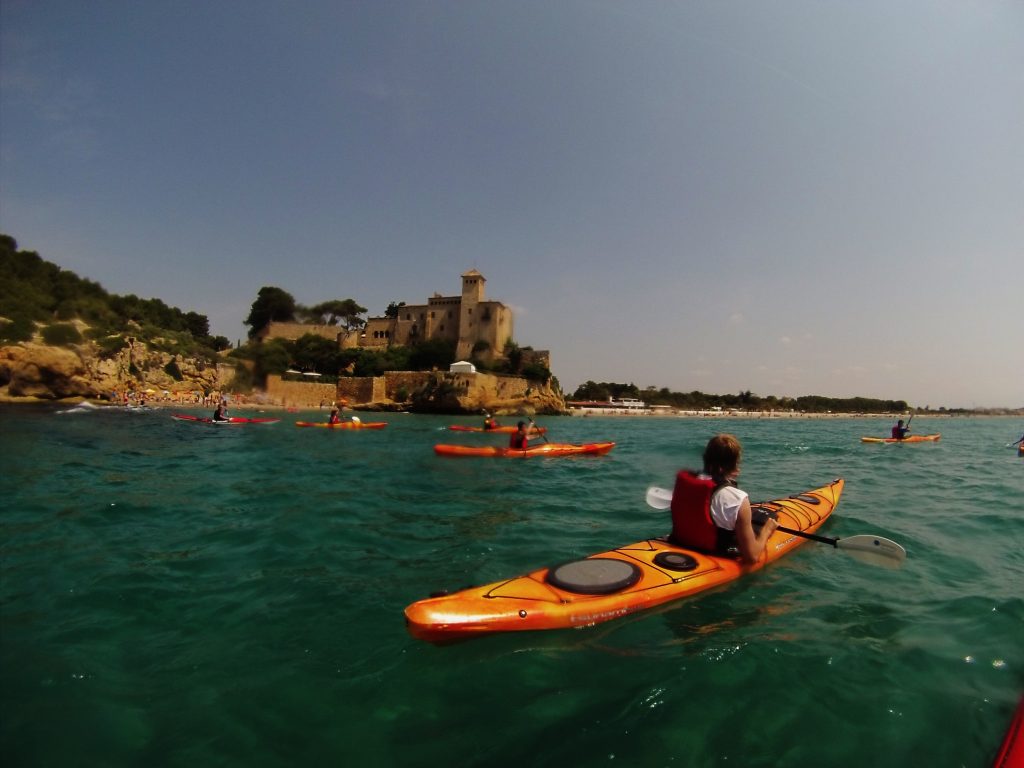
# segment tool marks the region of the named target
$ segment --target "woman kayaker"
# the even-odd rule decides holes
[[[673,528],[670,538],[673,542],[705,551],[723,554],[735,548],[746,563],[754,563],[762,556],[769,538],[779,525],[774,519],[767,518],[757,532],[754,528],[748,494],[736,487],[742,450],[740,443],[733,435],[719,434],[709,440],[703,454],[703,470],[699,475],[684,469],[678,473],[671,505]]]
[[[906,435],[910,430],[909,424],[905,427],[902,419],[899,419],[896,425],[892,427],[891,436],[894,439],[901,440],[905,439]]]
[[[517,425],[517,431],[511,435],[510,439],[509,448],[516,450],[526,450],[528,447],[528,435],[526,422],[520,420]]]
[[[329,417],[328,424],[332,425],[340,423],[339,409],[336,405],[332,407]]]

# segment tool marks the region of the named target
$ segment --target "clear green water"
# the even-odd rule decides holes
[[[452,418],[389,414],[382,432],[298,430],[290,422],[323,414],[291,414],[272,427],[215,428],[175,422],[168,412],[57,414],[49,408],[0,408],[3,513],[0,543],[0,760],[5,765],[163,765],[758,766],[988,766],[1024,685],[1024,461],[1004,445],[1020,436],[1023,425],[1014,419],[914,419],[915,433],[942,432],[939,444],[861,445],[859,436],[885,433],[889,423],[861,420],[547,419],[552,439],[569,442],[618,441],[610,456],[520,461],[436,458],[434,442],[488,442],[502,438],[441,431]],[[910,554],[902,571],[881,570],[814,543],[743,581],[665,609],[588,629],[498,636],[439,648],[410,639],[403,626],[403,607],[435,590],[479,584],[666,532],[666,518],[643,504],[648,484],[670,485],[676,468],[696,465],[703,443],[718,429],[737,433],[747,449],[741,483],[757,500],[798,492],[843,476],[847,490],[825,532],[839,536],[874,532],[901,542]]]

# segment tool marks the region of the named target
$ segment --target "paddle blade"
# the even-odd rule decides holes
[[[672,491],[668,489],[653,486],[648,488],[646,496],[646,501],[649,506],[656,509],[668,509],[671,507],[672,495]]]
[[[857,535],[838,539],[835,547],[848,551],[850,555],[864,562],[893,569],[900,568],[907,555],[906,550],[899,544],[886,538],[872,535]]]

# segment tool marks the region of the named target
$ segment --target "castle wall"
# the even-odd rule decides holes
[[[383,377],[384,383],[384,393],[388,399],[397,402],[401,402],[407,398],[398,397],[399,390],[404,389],[407,396],[411,395],[425,384],[434,374],[427,372],[394,371],[385,373]]]
[[[336,395],[338,399],[346,399],[351,404],[357,404],[382,401],[386,399],[383,377],[345,377],[338,380],[336,387]]]
[[[283,380],[281,375],[268,375],[266,391],[270,401],[284,406],[305,407],[317,407],[322,403],[333,403],[337,396],[337,385],[333,383],[318,383],[287,381]]]
[[[338,326],[280,322],[275,321],[268,324],[260,333],[260,338],[265,341],[278,338],[294,341],[305,335],[310,334],[337,342],[345,330]]]

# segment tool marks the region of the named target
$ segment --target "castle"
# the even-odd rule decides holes
[[[456,342],[456,359],[466,360],[473,356],[489,362],[503,355],[506,343],[513,337],[513,314],[510,308],[498,301],[487,301],[485,297],[485,279],[481,273],[474,269],[462,274],[462,291],[460,296],[444,296],[436,293],[423,305],[399,305],[396,317],[372,317],[368,320],[358,346],[373,348],[382,348],[393,344],[407,346],[419,341],[439,339]]]
[[[478,359],[489,363],[503,356],[507,342],[513,338],[513,311],[502,302],[485,300],[485,277],[474,268],[461,275],[463,292],[457,296],[443,296],[437,293],[428,299],[426,304],[398,306],[394,316],[369,317],[363,329],[347,331],[335,326],[272,322],[258,334],[264,340],[276,338],[297,339],[306,334],[312,334],[336,340],[341,348],[363,347],[373,349],[382,349],[393,345],[408,346],[419,341],[441,339],[456,343],[456,360]],[[548,355],[540,353],[546,364]]]

